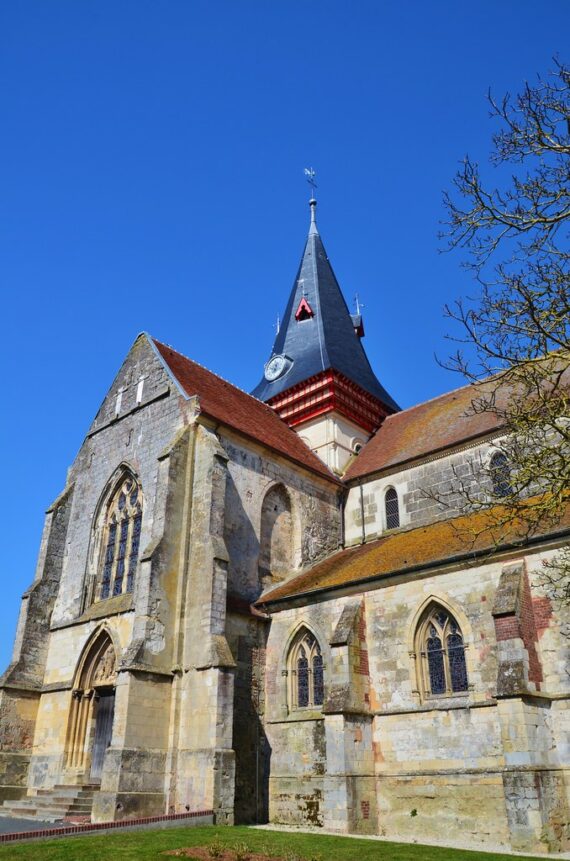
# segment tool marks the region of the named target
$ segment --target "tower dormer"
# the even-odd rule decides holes
[[[316,222],[316,199],[310,198],[311,221],[309,231],[299,269],[262,379],[251,394],[272,406],[284,421],[293,427],[331,469],[341,473],[352,454],[375,432],[387,415],[400,409],[375,376],[361,342],[364,332],[361,314],[351,315],[330,264]]]

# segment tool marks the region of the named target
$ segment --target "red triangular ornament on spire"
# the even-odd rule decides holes
[[[297,310],[295,314],[295,317],[298,322],[312,318],[314,315],[313,311],[305,297],[303,297],[300,302]]]

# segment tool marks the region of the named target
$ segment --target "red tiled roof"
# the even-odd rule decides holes
[[[170,371],[188,396],[198,396],[202,412],[231,428],[249,437],[331,481],[338,481],[323,463],[270,407],[234,386],[215,374],[169,347],[153,339],[155,346]]]
[[[428,455],[493,432],[500,432],[504,424],[502,417],[485,408],[481,409],[481,402],[494,399],[498,410],[506,407],[518,384],[515,377],[514,382],[497,384],[497,378],[492,378],[451,391],[431,400],[388,416],[374,436],[363,448],[344,474],[343,479],[348,481]],[[532,391],[535,385],[548,386],[548,378],[557,392],[570,390],[570,363],[568,353],[563,351],[555,351],[540,359],[537,375],[530,374],[527,381]],[[523,395],[526,387],[524,373],[519,381]]]
[[[455,445],[481,435],[500,429],[502,424],[500,418],[490,412],[474,413],[471,404],[484,394],[483,386],[469,385],[421,404],[388,416],[375,435],[363,448],[342,477],[346,480],[354,479]]]
[[[369,543],[342,550],[288,581],[281,584],[260,597],[256,603],[260,606],[279,600],[309,595],[316,591],[341,588],[368,579],[372,580],[389,575],[449,562],[455,557],[473,557],[481,552],[491,554],[495,550],[518,544],[523,545],[529,537],[527,524],[519,520],[510,525],[501,522],[501,506],[493,509],[438,522],[411,530],[393,533]],[[557,524],[544,528],[541,539],[570,529],[570,503]]]

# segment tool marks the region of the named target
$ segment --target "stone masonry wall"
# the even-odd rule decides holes
[[[252,601],[259,597],[262,587],[259,568],[262,506],[265,496],[274,486],[282,484],[290,495],[293,540],[291,551],[292,567],[289,576],[338,549],[341,539],[340,512],[338,501],[338,491],[334,484],[329,484],[279,457],[270,458],[256,446],[246,446],[243,441],[224,435],[223,446],[228,458],[228,478],[226,491],[225,524],[224,537],[229,555],[228,592]],[[280,570],[279,579],[286,577]]]
[[[477,446],[461,451],[434,458],[423,463],[401,468],[384,475],[363,480],[361,485],[350,487],[345,510],[346,545],[375,539],[386,531],[385,496],[387,488],[394,487],[398,494],[401,527],[410,527],[423,525],[461,514],[465,508],[465,497],[457,491],[462,485],[473,492],[480,489],[483,494],[488,483],[488,476],[478,476],[481,463],[485,463],[490,456],[491,444],[486,442]],[[436,494],[435,499],[428,494]]]
[[[308,822],[300,797],[311,797],[310,788],[318,789],[323,821],[344,832],[364,827],[364,810],[373,820],[373,831],[392,837],[446,839],[536,851],[564,848],[568,842],[569,706],[569,677],[562,670],[561,658],[568,652],[555,611],[546,612],[548,600],[540,583],[541,564],[551,551],[526,556],[527,578],[522,603],[525,630],[537,633],[532,640],[542,674],[542,699],[514,694],[498,698],[499,645],[493,615],[496,592],[507,560],[392,583],[362,596],[364,616],[354,615],[359,599],[355,596],[280,611],[273,616],[267,654],[267,733],[271,748],[270,809],[272,821]],[[423,612],[435,600],[456,617],[464,636],[469,687],[466,694],[435,698],[426,695],[419,676],[414,634]],[[286,667],[286,645],[301,622],[310,625],[324,648],[326,695],[322,718],[327,730],[324,748],[310,743],[310,729],[317,716],[288,711],[286,678],[281,675]],[[358,738],[366,745],[366,685],[362,690],[362,704],[342,705],[342,688],[349,666],[355,680],[359,670],[368,670],[374,791],[370,799],[365,759],[350,759],[347,754],[355,748],[355,725],[350,714],[360,710]],[[348,623],[354,617],[352,640],[346,639],[349,658],[341,660],[343,619]],[[340,772],[342,762],[352,780],[318,782],[318,769],[323,768],[329,778]]]

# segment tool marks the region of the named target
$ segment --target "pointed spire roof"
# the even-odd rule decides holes
[[[251,394],[263,401],[268,401],[284,391],[328,369],[334,369],[378,399],[391,411],[400,409],[375,376],[354,326],[353,321],[325,250],[316,222],[316,201],[313,197],[310,201],[311,218],[309,231],[301,261],[283,318],[273,346],[271,357],[265,367],[265,375]],[[307,304],[312,313],[305,312]]]

